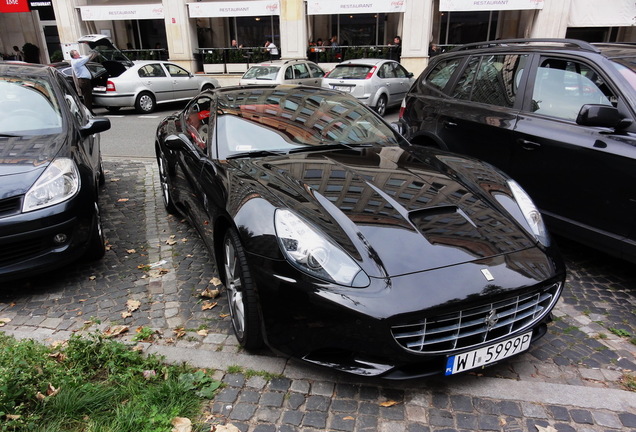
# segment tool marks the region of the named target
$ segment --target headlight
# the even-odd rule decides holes
[[[521,211],[527,223],[527,228],[530,232],[539,242],[545,246],[549,246],[550,243],[549,236],[540,213],[527,193],[513,180],[508,180],[508,184]]]
[[[278,209],[275,214],[275,224],[277,237],[281,248],[289,261],[301,270],[311,275],[342,285],[356,287],[366,287],[370,282],[368,276],[364,273],[354,260],[339,247],[309,225],[289,210],[283,209]]]
[[[70,158],[58,158],[52,162],[25,195],[23,206],[23,212],[28,212],[56,204],[69,199],[75,195],[79,189],[80,183],[79,174],[75,163]]]

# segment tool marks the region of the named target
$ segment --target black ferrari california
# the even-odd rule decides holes
[[[453,374],[492,364],[528,349],[532,342],[544,335],[565,279],[565,266],[530,198],[514,181],[490,165],[471,158],[410,145],[378,115],[349,95],[311,87],[248,87],[224,87],[200,94],[181,111],[164,119],[158,127],[155,144],[165,205],[169,213],[182,213],[199,232],[215,260],[226,289],[234,334],[245,349],[256,349],[264,343],[276,351],[317,364],[360,375],[398,379],[437,374]]]

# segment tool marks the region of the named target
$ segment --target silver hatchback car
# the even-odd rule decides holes
[[[397,62],[392,60],[363,58],[345,61],[339,64],[322,79],[322,88],[339,90],[351,94],[368,106],[374,108],[382,117],[388,107],[400,105],[414,81],[413,73],[409,72]]]
[[[286,84],[303,85],[320,87],[325,72],[316,64],[307,60],[277,60],[253,65],[249,68],[240,80],[239,85],[270,84]]]

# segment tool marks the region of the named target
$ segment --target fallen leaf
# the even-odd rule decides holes
[[[190,420],[190,419],[182,417],[176,417],[172,419],[171,423],[174,427],[171,432],[191,432],[192,428],[192,424]]]
[[[197,330],[197,334],[201,336],[207,336],[208,334],[208,330],[202,329],[198,331]]]
[[[61,389],[53,387],[49,382],[47,390],[47,396],[54,396],[59,393],[57,392]]]
[[[125,251],[129,254],[133,254],[136,253],[136,250],[134,249],[128,249]]]
[[[144,348],[142,345],[137,345],[132,348],[132,351],[137,352],[142,352]]]
[[[106,338],[110,338],[118,336],[128,331],[129,327],[128,326],[120,325],[115,325],[117,326],[110,327],[105,330],[103,334]]]
[[[49,357],[54,359],[58,361],[59,362],[64,362],[62,361],[66,360],[66,355],[62,353],[58,352],[53,353],[49,354]]]
[[[36,394],[36,398],[38,401],[42,401],[46,399],[46,396],[42,394],[42,393],[38,391]]]
[[[168,239],[166,242],[166,244],[171,246],[176,244],[177,243],[176,241],[172,239]]]
[[[219,316],[220,318],[224,318],[230,316],[230,314],[220,314]]]
[[[133,312],[139,309],[141,302],[137,300],[129,299],[127,302],[127,309],[129,312]]]
[[[126,202],[130,200],[127,198],[121,198],[116,202]]]
[[[355,418],[351,416],[347,416],[342,418],[344,419],[342,420],[355,420]]]
[[[142,373],[144,378],[148,380],[149,379],[156,377],[156,371],[154,370],[144,370]]]
[[[0,327],[2,327],[6,325],[7,323],[11,321],[11,319],[9,318],[0,318]]]
[[[182,237],[181,242],[185,243],[189,241],[188,240],[187,238],[183,238]]]
[[[119,178],[111,178],[110,181],[112,182],[116,182],[120,180]]]
[[[217,306],[217,302],[204,301],[202,306],[202,310],[209,310]]]
[[[205,288],[200,294],[201,297],[212,298],[217,298],[220,294],[219,290],[215,289]]]
[[[157,278],[170,272],[168,271],[170,270],[163,268],[159,268],[161,269],[153,269],[149,271],[148,272],[148,276],[153,278]]]
[[[121,313],[121,317],[125,319],[126,318],[132,317],[132,313],[131,313],[127,311]]]
[[[89,281],[90,279],[91,281],[96,279],[96,276],[93,275],[89,277]]]
[[[173,330],[173,332],[176,336],[178,338],[185,336],[186,332],[184,328],[182,327],[178,327]]]
[[[551,426],[543,427],[539,425],[535,425],[535,428],[536,426],[538,432],[557,432],[557,430],[553,427]]]
[[[22,417],[20,416],[22,415],[16,415],[6,414],[5,416],[7,420],[16,420]]]
[[[219,278],[215,277],[210,280],[210,283],[214,285],[214,286],[218,286],[222,285],[222,281]]]
[[[380,406],[385,407],[390,407],[398,404],[399,402],[391,400],[390,400],[388,401],[387,401],[380,403]]]

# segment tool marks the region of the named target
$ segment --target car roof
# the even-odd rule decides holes
[[[512,50],[520,52],[561,52],[574,53],[594,56],[599,55],[609,58],[629,56],[636,56],[636,45],[627,43],[591,43],[581,40],[565,38],[528,38],[524,39],[508,39],[470,43],[458,46],[449,51],[435,58],[443,58],[452,55],[461,54],[506,52]]]
[[[392,62],[392,60],[383,59],[369,58],[362,58],[358,59],[353,59],[344,61],[335,67],[350,65],[366,65],[375,66],[385,62]]]
[[[300,62],[302,62],[313,63],[313,62],[303,59],[289,59],[285,60],[275,60],[263,62],[251,65],[250,67],[276,66],[280,67],[284,65],[289,64]]]
[[[43,77],[50,77],[54,69],[46,65],[41,64],[25,63],[9,61],[2,61],[0,64],[0,75],[5,76],[20,76],[25,75]]]

